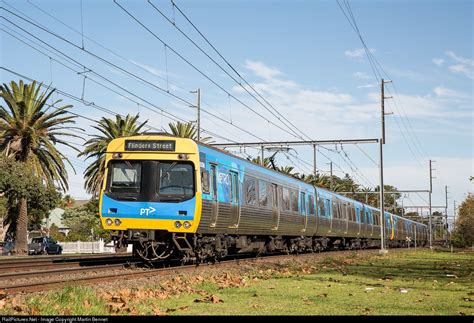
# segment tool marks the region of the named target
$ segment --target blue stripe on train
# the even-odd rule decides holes
[[[122,201],[115,200],[109,197],[104,194],[102,198],[102,206],[101,213],[103,217],[124,218],[151,219],[180,220],[193,220],[194,218],[196,197],[180,203],[148,202]],[[186,215],[180,215],[180,211],[182,213],[186,212]]]

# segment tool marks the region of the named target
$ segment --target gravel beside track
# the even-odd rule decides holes
[[[276,263],[288,260],[312,260],[323,259],[326,257],[343,257],[351,255],[356,251],[328,251],[320,253],[309,253],[294,255],[276,255],[260,257],[251,257],[231,259],[219,262],[213,265],[205,264],[197,266],[193,265],[180,266],[179,264],[171,264],[168,262],[161,262],[155,266],[163,268],[152,268],[136,267],[139,263],[128,263],[104,266],[99,266],[87,268],[76,268],[60,269],[45,271],[38,271],[31,275],[24,273],[19,274],[15,277],[15,273],[0,275],[0,290],[4,291],[8,294],[29,293],[64,287],[69,284],[94,284],[100,287],[112,284],[112,285],[119,284],[123,286],[135,280],[160,278],[164,276],[177,275],[186,272],[192,272],[197,273],[201,271],[210,270],[223,271],[241,266],[249,266],[268,263]],[[378,254],[378,249],[372,249],[370,250],[360,250],[356,252],[361,255],[366,254]],[[392,249],[391,252],[396,252],[398,249]]]

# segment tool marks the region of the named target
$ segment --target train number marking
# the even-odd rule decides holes
[[[229,185],[229,175],[224,173],[220,173],[219,171],[218,176],[218,182],[222,184]]]
[[[154,208],[150,206],[149,208],[141,208],[140,211],[140,215],[149,215],[155,212],[157,210],[155,209]]]

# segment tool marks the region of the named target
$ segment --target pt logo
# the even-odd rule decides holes
[[[147,216],[155,212],[156,210],[156,209],[150,206],[149,208],[141,208],[140,211],[140,215],[147,215]]]

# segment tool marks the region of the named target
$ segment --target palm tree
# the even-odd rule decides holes
[[[291,172],[293,172],[294,168],[293,166],[280,166],[279,168],[278,166],[276,170],[283,173],[290,175],[295,175]]]
[[[197,140],[197,130],[195,126],[192,122],[183,123],[179,121],[175,122],[177,123],[169,123],[170,131],[171,129],[172,134],[178,137],[185,138],[189,138],[195,140]],[[199,142],[206,143],[210,143],[212,142],[211,137],[201,137]]]
[[[263,161],[263,166],[270,169],[273,169],[273,166],[270,157],[264,157]],[[253,158],[251,157],[247,157],[247,161],[248,160],[252,162],[257,164],[262,165],[261,161],[261,157],[259,156]]]
[[[0,151],[7,156],[25,164],[35,176],[41,179],[48,186],[58,184],[65,192],[68,188],[68,179],[64,160],[69,162],[66,156],[58,150],[55,145],[60,144],[76,149],[69,143],[60,138],[64,136],[79,137],[66,131],[79,128],[69,126],[74,123],[75,116],[68,113],[68,109],[73,106],[67,105],[60,107],[54,107],[63,100],[57,100],[48,106],[47,102],[55,90],[40,92],[42,84],[37,85],[36,81],[30,84],[25,84],[21,79],[18,85],[15,81],[10,81],[10,87],[6,84],[0,85],[0,95],[6,103],[6,107],[0,106]],[[28,222],[27,199],[24,197],[19,199],[19,213],[16,228],[16,234],[15,253],[25,253],[27,248],[27,228]],[[51,107],[56,109],[50,112]]]
[[[140,124],[137,121],[139,116],[138,114],[134,116],[127,115],[124,119],[121,115],[115,115],[115,120],[103,117],[94,128],[101,133],[97,135],[93,135],[91,139],[84,144],[85,148],[77,157],[86,156],[86,159],[94,158],[93,162],[88,166],[84,174],[86,179],[84,186],[87,192],[91,194],[95,197],[99,192],[104,178],[105,168],[105,155],[108,144],[114,139],[122,137],[137,135],[142,134],[141,130],[148,121],[148,120]]]

